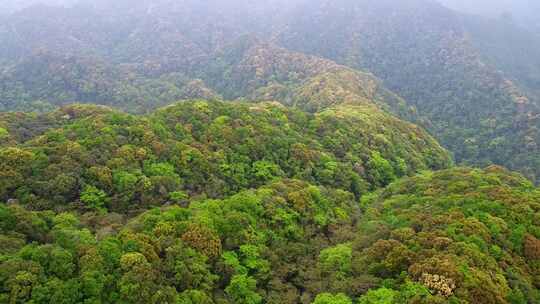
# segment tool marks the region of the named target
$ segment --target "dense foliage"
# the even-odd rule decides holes
[[[52,110],[59,106],[76,102],[94,103],[112,106],[131,112],[142,113],[171,103],[178,100],[194,98],[219,99],[219,95],[207,87],[201,79],[191,79],[179,73],[172,73],[156,77],[140,75],[135,68],[127,66],[123,67],[117,67],[94,57],[79,57],[71,55],[65,56],[44,51],[40,51],[6,70],[0,78],[0,110],[7,111],[36,111],[43,112]]]
[[[0,32],[0,304],[32,303],[146,304],[540,304],[540,189],[534,186],[540,176],[540,60],[534,56],[540,48],[540,39],[510,21],[462,15],[429,0],[182,0],[53,0],[65,6],[34,5],[19,11],[24,2],[8,0],[0,6]],[[454,163],[481,166],[487,169],[452,167]],[[491,164],[507,165],[525,176]]]
[[[476,170],[459,168],[441,172],[427,173],[398,182],[363,200],[364,214],[359,224],[358,236],[352,245],[355,254],[352,259],[356,276],[371,275],[383,280],[380,289],[373,292],[391,300],[382,303],[399,303],[399,297],[412,297],[411,303],[535,303],[540,302],[540,246],[540,191],[522,177],[498,167],[490,167],[485,170]]]
[[[255,190],[244,191],[223,200],[194,200],[186,204],[151,210],[129,220],[118,214],[93,212],[78,216],[72,213],[31,212],[16,204],[0,205],[1,226],[0,279],[0,303],[337,303],[342,304],[357,303],[537,303],[540,298],[540,212],[540,192],[522,177],[492,166],[485,170],[457,169],[425,174],[399,181],[376,193],[365,197],[360,206],[350,192],[313,186],[297,180],[280,180]]]
[[[398,177],[411,174],[420,170],[445,168],[451,164],[449,156],[426,132],[411,124],[403,122],[371,106],[338,108],[314,114],[289,109],[277,104],[259,104],[192,101],[164,108],[145,116],[135,116],[100,107],[75,105],[47,114],[4,114],[0,119],[3,146],[0,150],[0,198],[5,201],[16,200],[32,208],[43,209],[65,208],[68,203],[80,203],[91,209],[104,208],[117,211],[137,210],[183,200],[194,196],[223,197],[248,188],[260,186],[274,179],[284,177],[295,178],[352,192],[357,197],[377,187],[386,185]]]
[[[75,101],[113,106],[134,113],[143,113],[182,99],[200,98],[217,100],[222,98],[255,101],[266,101],[277,100],[284,104],[313,112],[320,111],[333,106],[346,104],[357,105],[374,104],[409,120],[418,120],[413,109],[408,108],[405,101],[385,88],[380,81],[370,74],[360,72],[328,60],[289,51],[271,44],[262,43],[256,39],[245,37],[232,44],[224,51],[217,52],[214,56],[180,72],[172,71],[162,67],[132,65],[117,66],[93,57],[65,56],[44,51],[38,52],[6,70],[0,80],[0,110],[46,111]]]
[[[538,54],[538,41],[524,31],[513,30],[512,41],[508,40],[504,30],[508,25],[492,22],[487,26],[481,21],[472,22],[432,1],[415,0],[399,1],[339,0],[330,5],[325,1],[306,4],[299,9],[287,31],[281,33],[282,44],[291,49],[321,56],[360,69],[367,69],[383,80],[387,87],[403,97],[429,120],[423,125],[435,134],[439,141],[453,152],[457,162],[483,166],[494,163],[520,170],[534,180],[539,176],[540,106],[538,91],[539,64],[534,55],[520,56],[519,53]],[[505,70],[506,75],[500,73],[498,68]],[[385,19],[379,16],[392,16]]]
[[[73,7],[34,6],[0,19],[0,110],[42,110],[72,102],[96,103],[114,106],[127,111],[143,113],[183,98],[273,100],[315,112],[337,104],[375,102],[406,120],[421,124],[453,153],[458,163],[483,166],[496,163],[517,170],[536,181],[540,175],[540,64],[537,58],[540,42],[538,37],[506,21],[466,16],[450,10],[432,0],[339,0],[335,1],[277,0],[255,2],[243,0],[175,1],[163,0],[113,1],[81,1]],[[382,81],[358,70],[371,72]],[[399,97],[387,88],[405,98],[409,106]]]
[[[318,253],[322,248],[350,239],[359,209],[352,194],[339,190],[329,190],[312,186],[300,181],[284,180],[256,190],[245,191],[224,200],[205,200],[193,202],[186,208],[177,206],[164,209],[153,209],[123,225],[122,218],[114,214],[104,215],[88,214],[79,218],[71,213],[30,212],[16,205],[8,206],[0,205],[0,249],[0,303],[250,303],[297,303],[302,296],[307,302],[311,294],[302,294],[301,286],[307,286],[315,292],[324,281],[324,276],[311,268],[318,260]]]

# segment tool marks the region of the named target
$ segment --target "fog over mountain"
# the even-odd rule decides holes
[[[465,13],[479,15],[492,18],[513,18],[518,24],[539,27],[540,21],[538,17],[540,13],[540,2],[535,0],[436,0],[444,5],[452,9]],[[0,12],[7,13],[11,13],[29,6],[39,4],[43,4],[53,6],[70,6],[82,2],[92,3],[93,2],[100,2],[100,0],[95,1],[79,0],[3,0],[0,4]],[[306,2],[302,0],[296,0],[294,1],[281,1],[280,5],[288,5]],[[262,5],[268,1],[248,1],[255,5]],[[231,6],[237,5],[231,1],[220,1],[226,5],[230,3]],[[104,1],[113,3],[118,1]],[[138,1],[131,1],[132,4]]]
[[[540,32],[536,28],[539,4],[525,1],[497,1],[373,0],[0,0],[0,304],[540,304]]]
[[[15,12],[33,5],[37,5],[41,4],[51,6],[69,6],[74,4],[79,0],[2,0],[0,3],[0,14],[9,14]]]
[[[438,0],[443,4],[458,11],[493,18],[501,18],[510,19],[514,22],[522,26],[536,30],[540,30],[540,1],[534,0]]]

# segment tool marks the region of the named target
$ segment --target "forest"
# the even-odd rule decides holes
[[[260,1],[238,0],[115,0],[6,0],[0,4],[0,304],[536,304],[540,303],[540,55],[540,34],[533,14],[538,8],[521,0],[509,6],[503,2],[469,5],[449,0],[276,0]]]

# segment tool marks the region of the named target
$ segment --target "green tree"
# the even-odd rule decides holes
[[[380,288],[375,290],[370,290],[358,300],[358,304],[394,304],[397,297],[397,292],[391,289],[384,288]]]
[[[71,277],[74,273],[76,269],[74,257],[73,254],[66,250],[58,247],[57,247],[52,250],[50,254],[49,267],[49,271],[53,274],[62,279],[67,279]]]
[[[283,172],[279,166],[274,163],[267,161],[258,161],[252,164],[252,173],[254,178],[257,182],[258,186],[264,184],[278,177],[283,176]]]
[[[119,292],[122,299],[126,303],[151,303],[151,299],[157,289],[156,280],[156,275],[155,271],[145,257],[145,256],[139,253],[126,253],[121,258],[120,264],[123,274],[118,283]]]
[[[323,271],[329,273],[336,273],[340,276],[345,276],[350,274],[352,266],[352,249],[350,244],[341,244],[334,247],[327,248],[322,250],[319,255],[319,263]]]
[[[396,179],[393,167],[387,159],[383,158],[379,151],[374,151],[371,153],[371,157],[367,165],[372,169],[371,174],[372,178],[372,182],[379,186],[383,186],[387,185]]]
[[[0,127],[0,140],[8,137],[9,136],[9,132],[4,128]]]
[[[195,250],[180,244],[166,249],[166,264],[167,270],[173,274],[175,285],[179,291],[188,290],[212,291],[214,283],[218,278],[217,276],[211,273],[208,263],[208,258]]]
[[[175,191],[169,193],[169,199],[175,203],[180,203],[188,201],[189,195],[182,191]]]
[[[317,296],[314,301],[313,304],[351,304],[353,303],[351,299],[344,294],[340,293],[335,295],[333,295],[329,293],[324,293],[317,295]]]
[[[209,295],[202,291],[198,290],[187,290],[182,293],[179,296],[176,304],[212,304],[214,303],[212,299]]]
[[[104,211],[105,207],[108,202],[108,198],[106,193],[98,188],[91,185],[87,185],[81,193],[81,200],[89,209],[100,211]]]
[[[256,280],[246,275],[235,275],[231,280],[225,291],[229,297],[234,303],[241,304],[257,304],[262,303],[262,297],[256,292],[257,284]]]

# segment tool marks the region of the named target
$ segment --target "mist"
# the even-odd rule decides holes
[[[0,3],[0,14],[10,14],[18,11],[33,5],[37,5],[42,4],[52,6],[68,6],[72,5],[78,1],[76,0],[2,0]]]
[[[530,24],[539,25],[540,21],[538,17],[540,13],[540,1],[532,0],[436,0],[447,7],[460,12],[470,14],[479,15],[492,18],[498,18],[502,16],[511,17],[518,23],[523,25]],[[55,6],[70,6],[82,2],[93,2],[95,1],[67,0],[4,0],[0,2],[0,14],[9,14],[33,5],[40,4]],[[249,1],[253,6],[253,2],[260,2],[260,5],[268,1]],[[283,1],[285,3],[294,2],[296,1]],[[222,1],[225,2],[236,2],[234,1]]]
[[[534,0],[452,0],[438,0],[444,5],[459,12],[493,18],[503,18],[510,19],[517,24],[528,27],[540,28],[540,1]]]
[[[0,303],[117,304],[329,304],[420,303],[540,304],[540,165],[540,49],[539,4],[530,0],[0,0]]]

